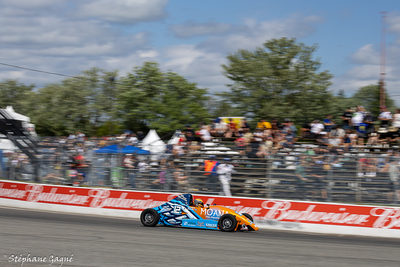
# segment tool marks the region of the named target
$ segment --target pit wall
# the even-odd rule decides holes
[[[251,214],[260,228],[329,234],[370,236],[400,238],[400,207],[349,205],[341,204],[294,201],[271,199],[246,198],[202,195],[193,194],[195,198],[201,198],[205,204],[216,204],[228,207],[238,212]],[[179,194],[175,193],[167,193],[140,191],[119,190],[104,188],[91,188],[36,184],[0,180],[0,206],[58,212],[96,215],[129,218],[139,218],[141,211],[147,208],[157,206],[170,200]]]

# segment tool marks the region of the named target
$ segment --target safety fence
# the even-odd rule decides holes
[[[262,158],[251,158],[239,155],[231,156],[229,163],[235,165],[229,189],[233,196],[254,197],[261,198],[354,203],[397,204],[400,197],[399,185],[399,166],[400,158],[386,154],[373,154],[353,153],[329,154],[299,153],[295,154],[283,153],[279,153]],[[222,189],[218,174],[214,172],[205,172],[202,166],[205,160],[209,158],[205,155],[191,154],[178,158],[172,158],[168,155],[156,156],[137,156],[136,168],[123,167],[123,155],[100,155],[96,154],[86,155],[88,164],[72,168],[67,154],[59,153],[41,161],[40,170],[40,183],[95,187],[107,187],[121,189],[148,190],[171,192],[182,192],[216,194],[222,194]],[[22,162],[17,165],[8,164],[2,171],[0,175],[3,179],[34,182],[34,177],[29,162]],[[219,162],[224,162],[221,156],[214,159]]]

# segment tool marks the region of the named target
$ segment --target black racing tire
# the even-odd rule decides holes
[[[227,232],[231,232],[235,230],[237,226],[237,220],[234,215],[228,214],[224,214],[226,215],[221,216],[218,222],[219,229],[222,231]]]
[[[250,220],[250,221],[254,223],[253,217],[249,214],[247,213],[243,213],[241,214]],[[248,228],[249,231],[254,231],[254,230],[250,225],[246,227]]]
[[[149,209],[146,209],[142,212],[140,217],[141,221],[142,224],[147,227],[153,227],[157,225],[160,217],[158,213],[153,209],[151,208],[147,208]]]
[[[250,214],[246,213],[242,213],[242,215],[249,219],[251,222],[254,222],[253,218]]]

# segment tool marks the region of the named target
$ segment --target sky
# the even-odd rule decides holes
[[[336,94],[341,88],[349,97],[361,87],[377,83],[380,76],[380,62],[382,27],[382,12],[387,12],[385,27],[386,50],[385,79],[388,92],[400,107],[400,4],[398,0],[338,0],[334,1],[308,0],[212,0],[194,1],[180,0],[0,0],[0,80],[15,79],[27,85],[34,84],[39,88],[51,83],[62,81],[65,77],[15,68],[10,65],[73,76],[94,67],[109,71],[118,70],[121,77],[147,61],[157,61],[163,71],[173,71],[213,93],[227,91],[230,80],[223,76],[221,65],[227,63],[226,57],[240,49],[254,50],[270,39],[284,37],[293,38],[308,46],[317,45],[318,49],[314,54],[314,59],[319,59],[322,64],[319,71],[329,70],[334,76],[330,89]]]

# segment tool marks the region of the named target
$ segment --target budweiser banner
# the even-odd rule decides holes
[[[205,204],[216,204],[226,206],[239,212],[251,214],[258,223],[272,224],[277,222],[298,223],[309,223],[327,225],[352,226],[371,228],[390,229],[400,229],[400,208],[394,207],[348,205],[342,204],[303,202],[283,200],[276,200],[212,196],[194,195],[194,197],[203,199]],[[10,199],[31,202],[105,209],[114,209],[140,211],[146,208],[158,206],[179,194],[106,189],[102,188],[89,188],[73,187],[0,181],[0,198]]]

